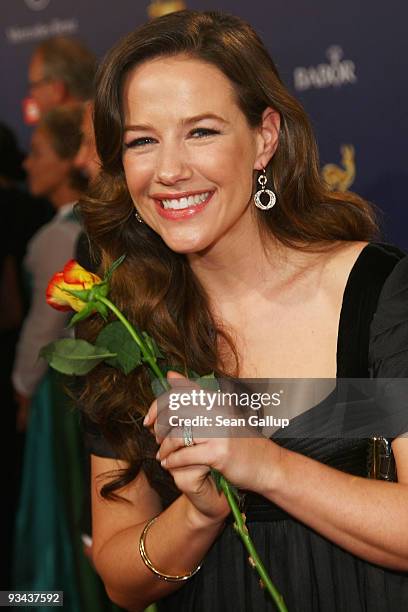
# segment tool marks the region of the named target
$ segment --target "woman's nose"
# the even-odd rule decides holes
[[[163,146],[159,156],[157,170],[157,178],[159,182],[167,185],[171,185],[183,180],[189,179],[191,177],[192,173],[191,167],[186,157],[182,146],[178,145],[173,146]]]

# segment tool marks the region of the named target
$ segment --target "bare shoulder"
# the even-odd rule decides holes
[[[362,241],[349,241],[336,244],[324,254],[325,286],[330,290],[337,294],[342,294],[350,274],[354,266],[360,255],[369,242]]]
[[[332,248],[328,250],[326,255],[328,264],[339,270],[345,269],[346,271],[351,269],[361,253],[368,244],[368,241],[344,241],[333,244]]]
[[[101,489],[104,484],[109,481],[116,471],[128,467],[125,462],[114,459],[98,457],[92,454],[91,463],[92,473],[91,477],[92,483],[92,512],[93,534],[93,545],[95,553],[112,537],[119,532],[140,523],[144,523],[161,511],[161,502],[159,496],[150,485],[144,472],[141,470],[134,480],[117,492],[120,496],[121,500],[112,500],[102,497]]]

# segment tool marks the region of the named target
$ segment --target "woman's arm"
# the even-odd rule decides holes
[[[173,469],[198,463],[205,464],[219,470],[238,487],[251,490],[271,500],[293,516],[332,541],[352,553],[373,563],[402,571],[408,571],[408,439],[396,439],[393,444],[398,473],[399,483],[371,480],[344,473],[305,456],[280,447],[268,439],[251,438],[201,439],[193,446],[182,448],[176,438],[167,437],[159,449],[163,467]]]
[[[264,495],[327,538],[354,554],[373,563],[401,571],[408,571],[408,439],[398,439],[392,444],[397,466],[399,483],[392,483],[356,477],[329,467],[309,458],[290,451],[282,452],[279,467],[263,492]]]
[[[146,537],[146,549],[153,564],[158,570],[171,575],[178,575],[188,573],[199,565],[211,545],[222,529],[226,512],[212,517],[210,512],[201,512],[192,504],[186,496],[182,495],[161,514],[161,504],[158,495],[150,486],[144,473],[140,472],[137,478],[119,492],[127,501],[110,501],[101,497],[100,490],[106,480],[107,473],[125,467],[124,463],[116,460],[92,456],[92,509],[93,531],[93,562],[105,585],[109,597],[120,606],[128,610],[141,611],[149,604],[167,595],[183,586],[184,582],[171,583],[160,580],[146,566],[142,560],[139,551],[139,539],[145,525],[152,517],[159,515],[157,521],[151,526]],[[208,508],[217,508],[216,499],[211,498],[212,492],[208,492]]]

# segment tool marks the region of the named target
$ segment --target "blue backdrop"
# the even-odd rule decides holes
[[[0,81],[3,85],[0,106],[0,120],[7,122],[16,130],[23,146],[27,147],[31,129],[23,123],[21,104],[27,93],[27,66],[32,50],[39,41],[54,34],[78,35],[99,57],[121,36],[148,18],[148,12],[161,4],[185,5],[189,8],[204,10],[219,9],[240,15],[252,24],[262,36],[270,50],[287,85],[302,102],[312,119],[319,143],[323,171],[329,183],[354,190],[380,206],[384,214],[384,235],[386,239],[408,249],[408,217],[404,187],[407,183],[408,99],[407,65],[408,41],[405,31],[408,20],[408,5],[402,2],[385,3],[378,0],[370,2],[359,0],[316,0],[312,3],[301,0],[276,0],[268,3],[262,0],[173,1],[127,0],[107,3],[93,0],[2,0]]]

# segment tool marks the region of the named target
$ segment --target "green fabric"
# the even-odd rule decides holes
[[[19,590],[64,590],[64,609],[74,612],[104,612],[119,610],[107,598],[103,585],[83,552],[79,525],[82,507],[84,484],[82,460],[83,454],[78,412],[74,411],[63,391],[59,375],[50,370],[42,381],[32,401],[30,421],[27,433],[24,460],[22,488],[16,523],[14,566],[14,589]],[[49,610],[40,606],[37,610]]]
[[[63,495],[58,480],[58,469],[54,455],[55,429],[52,395],[52,382],[51,375],[45,375],[32,401],[30,420],[27,434],[23,468],[23,480],[19,507],[17,515],[14,567],[14,588],[18,590],[63,590],[67,609],[80,610],[79,595],[75,585],[74,552],[66,518]]]

